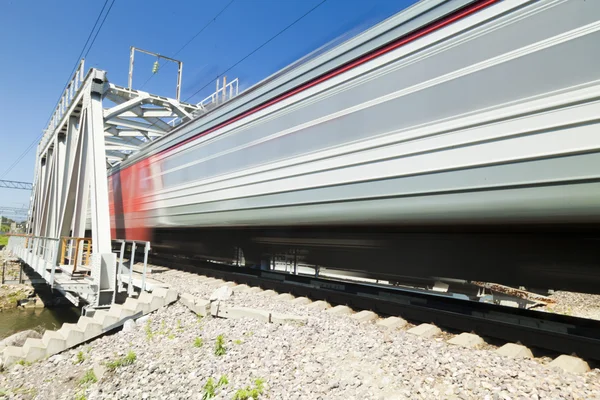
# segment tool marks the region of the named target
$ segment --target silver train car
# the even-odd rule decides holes
[[[333,268],[366,272],[385,279],[396,275],[437,276],[584,291],[599,291],[600,277],[597,228],[600,221],[600,125],[600,51],[600,2],[580,0],[424,0],[339,46],[274,75],[203,117],[183,124],[176,132],[159,140],[108,173],[114,237],[152,240],[156,248],[185,249],[200,255],[227,259],[240,247],[247,262],[258,263],[269,254],[302,248],[310,261]]]

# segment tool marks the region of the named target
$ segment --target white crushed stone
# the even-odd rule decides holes
[[[225,303],[309,317],[305,325],[270,324],[248,319],[231,320],[211,318],[199,319],[179,302],[150,314],[149,325],[154,335],[148,339],[146,326],[138,325],[130,332],[120,332],[29,366],[17,366],[0,374],[0,387],[4,390],[12,388],[34,389],[38,399],[71,399],[84,389],[78,388],[78,382],[85,372],[131,350],[138,356],[135,363],[104,374],[103,380],[86,388],[87,399],[202,399],[204,385],[210,376],[216,381],[225,374],[229,383],[217,391],[216,399],[232,399],[236,390],[252,384],[257,377],[266,380],[264,399],[545,399],[600,399],[600,370],[580,375],[552,370],[533,360],[504,358],[489,350],[471,350],[447,344],[441,339],[425,339],[408,334],[402,330],[383,330],[372,323],[359,323],[346,316],[333,315],[286,302],[277,302],[257,294],[234,293]],[[177,290],[208,298],[215,289],[188,276],[180,280],[175,277],[163,279]],[[214,351],[217,335],[223,335],[226,349],[226,355],[216,356]],[[73,364],[80,350],[87,356],[81,364]],[[193,346],[196,337],[203,339],[202,348]]]

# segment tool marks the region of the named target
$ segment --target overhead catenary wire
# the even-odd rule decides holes
[[[59,103],[61,98],[78,66],[81,59],[86,57],[93,46],[97,37],[103,26],[105,21],[113,6],[116,0],[112,0],[112,1],[99,26],[91,42],[90,40],[110,0],[105,0],[103,6],[98,15],[94,24],[78,57],[72,70],[68,76],[64,86],[60,93],[61,93],[57,100],[47,121],[44,126],[47,126],[50,121],[55,110]],[[7,174],[11,172],[39,141],[43,137],[44,131],[38,136],[37,136],[18,158],[14,161],[0,177],[0,179],[4,178]],[[88,48],[88,43],[90,44]]]
[[[306,17],[318,8],[324,4],[328,0],[323,0],[317,4],[284,28],[264,42],[256,48],[229,67],[227,69],[216,76],[216,79],[225,74],[237,66],[251,56],[275,39],[282,34]],[[203,90],[214,81],[210,80],[204,85],[190,96],[183,101],[186,102],[193,97]]]
[[[223,8],[192,37],[178,50],[169,58],[173,58],[182,51],[193,41],[204,31],[212,24],[216,21],[219,16],[230,7],[230,5],[236,0],[230,0]],[[154,77],[153,73],[141,86],[139,90],[143,89],[146,84]],[[162,65],[159,64],[156,73],[160,72],[163,67],[170,65],[171,64],[166,63]]]
[[[292,27],[313,12],[318,8],[324,4],[328,0],[323,0],[317,4],[277,33],[264,42],[224,71],[215,77],[217,79],[241,63],[261,49],[276,38]],[[204,85],[190,96],[183,101],[186,102],[197,94],[204,89],[214,81],[210,80]],[[157,122],[157,120],[149,125],[146,129],[153,127]]]

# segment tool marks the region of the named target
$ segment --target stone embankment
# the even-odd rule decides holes
[[[572,373],[553,366],[549,358],[527,358],[532,355],[523,351],[517,359],[501,355],[496,348],[468,335],[450,335],[433,326],[412,326],[400,318],[382,319],[370,312],[355,313],[347,307],[331,307],[326,303],[234,284],[185,273],[170,271],[155,276],[181,293],[180,301],[126,325],[122,331],[32,364],[17,364],[0,374],[0,388],[8,398],[69,399],[258,399],[545,399],[600,399],[600,372]],[[211,315],[222,313],[228,318],[216,318]],[[195,312],[209,314],[200,318]]]
[[[29,275],[33,275],[32,269],[26,266],[21,270],[22,266],[15,257],[10,257],[8,251],[0,251],[0,311],[8,309],[12,309],[20,307],[25,308],[40,308],[63,305],[69,305],[68,301],[62,296],[52,292],[41,277],[30,278]]]

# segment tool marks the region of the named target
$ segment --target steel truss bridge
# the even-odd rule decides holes
[[[178,126],[205,113],[238,94],[238,79],[225,84],[196,105],[178,100],[181,77],[179,73],[177,99],[152,94],[131,88],[132,58],[130,69],[129,87],[123,87],[110,82],[106,72],[95,68],[85,71],[85,60],[82,59],[61,97],[37,147],[34,180],[32,186],[22,182],[3,181],[0,185],[32,190],[28,220],[28,235],[10,237],[8,248],[44,278],[51,287],[63,293],[77,305],[81,299],[91,308],[103,308],[113,303],[117,292],[125,290],[122,283],[127,282],[129,294],[133,294],[131,287],[136,285],[145,288],[145,272],[141,276],[134,275],[135,251],[143,248],[145,266],[150,243],[118,241],[119,256],[111,251],[116,242],[111,240],[107,179],[107,170],[115,166],[151,142],[168,134]],[[91,231],[91,237],[86,237],[86,231]]]

